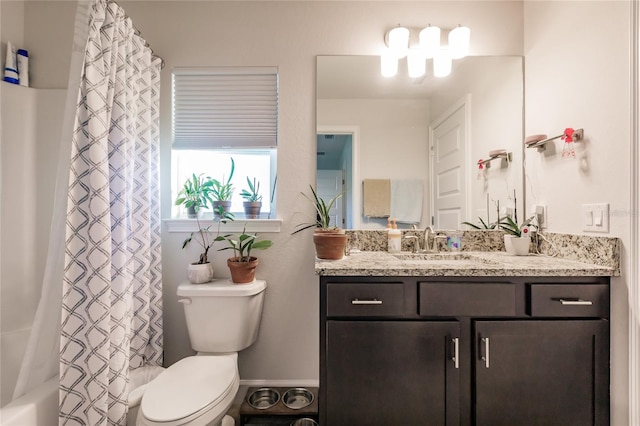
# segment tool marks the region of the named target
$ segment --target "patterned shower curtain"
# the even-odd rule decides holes
[[[67,209],[60,357],[60,406],[59,425],[124,425],[127,416],[129,370],[142,365],[162,365],[162,324],[160,252],[159,159],[159,103],[160,59],[155,57],[120,6],[107,0],[93,0],[90,6],[89,29],[73,134]]]

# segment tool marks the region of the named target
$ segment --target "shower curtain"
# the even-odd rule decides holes
[[[73,99],[74,114],[67,114],[64,121],[69,123],[68,140],[63,135],[61,151],[68,155],[66,161],[60,157],[58,178],[67,177],[66,189],[57,188],[53,223],[42,296],[15,395],[19,395],[50,377],[51,363],[37,354],[51,355],[50,348],[38,348],[37,343],[43,336],[47,340],[56,327],[48,327],[47,321],[56,316],[60,319],[59,352],[60,400],[59,425],[125,425],[128,406],[129,370],[146,365],[162,365],[162,299],[160,255],[159,156],[159,95],[161,60],[154,55],[119,5],[107,0],[79,1],[68,99]],[[82,60],[74,58],[82,45]],[[62,307],[49,305],[60,298]],[[79,78],[74,79],[74,68]]]
[[[128,405],[128,373],[130,368],[162,363],[162,347],[160,249],[158,118],[160,59],[155,57],[122,9],[114,2],[96,0],[92,5],[87,43],[73,135],[68,193],[60,352],[60,424],[88,425],[125,424]]]

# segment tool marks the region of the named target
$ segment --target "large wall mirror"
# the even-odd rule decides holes
[[[354,229],[378,229],[386,227],[387,219],[375,211],[380,189],[390,188],[392,195],[391,210],[398,215],[400,229],[414,224],[421,229],[428,225],[441,229],[461,229],[463,221],[478,223],[478,217],[495,221],[498,216],[515,212],[521,219],[523,208],[523,57],[509,56],[468,57],[454,61],[451,76],[438,79],[428,72],[423,78],[412,79],[407,76],[406,61],[401,60],[398,74],[391,78],[381,77],[379,56],[317,56],[317,147],[318,191],[329,197],[332,191],[346,191],[336,215],[344,227]],[[494,158],[480,170],[477,161],[491,159],[492,152]],[[495,157],[495,153],[503,149],[509,155]]]

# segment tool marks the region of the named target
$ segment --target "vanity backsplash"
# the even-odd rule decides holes
[[[544,255],[614,268],[618,276],[620,269],[620,239],[612,237],[597,237],[557,233],[541,232],[539,236],[532,238],[537,248],[536,252]],[[483,252],[498,251],[505,251],[503,232],[492,230],[464,230],[462,240],[462,251],[479,251]],[[357,234],[358,248],[363,251],[387,251],[387,230],[347,230],[346,232],[350,240]],[[421,242],[424,238],[424,230],[402,230],[402,251],[411,251],[413,242],[406,236],[416,236]],[[444,240],[439,240],[439,251],[449,251]],[[441,231],[444,235],[448,231]]]

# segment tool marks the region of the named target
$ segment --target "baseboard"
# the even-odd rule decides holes
[[[240,386],[257,387],[319,387],[319,380],[305,379],[294,379],[272,380],[267,379],[263,380],[256,380],[254,379],[250,380],[244,379],[240,379]]]

